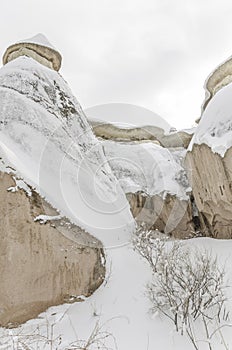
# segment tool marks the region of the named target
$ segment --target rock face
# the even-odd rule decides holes
[[[134,141],[148,141],[146,142],[154,141],[158,142],[162,146],[168,148],[176,148],[180,147],[187,148],[192,138],[192,134],[185,131],[179,131],[166,134],[162,128],[154,126],[149,126],[130,128],[121,128],[115,125],[108,123],[97,122],[93,120],[89,120],[94,132],[97,137],[108,140],[121,141],[127,142]]]
[[[187,167],[189,170],[189,178],[191,183],[196,204],[200,214],[201,228],[203,235],[210,236],[216,238],[221,238],[225,239],[232,238],[232,174],[232,149],[230,148],[223,157],[216,153],[213,153],[212,149],[207,145],[203,144],[199,145],[195,144],[190,152],[187,153],[186,160]]]
[[[194,209],[191,200],[182,200],[174,196],[169,194],[164,198],[157,195],[153,196],[148,196],[143,193],[128,193],[127,196],[131,209],[133,215],[138,223],[143,223],[150,229],[158,230],[162,233],[164,233],[173,237],[183,239],[190,238],[196,235],[196,232],[198,228],[194,221]]]
[[[186,153],[186,149],[169,150],[153,143],[122,142],[106,141],[102,142],[105,154],[113,171],[125,193],[130,204],[131,211],[138,224],[142,223],[149,227],[160,231],[178,238],[188,238],[196,234],[197,224],[195,221],[196,212],[190,196],[191,189],[188,182],[185,169],[183,168],[182,163]]]
[[[232,151],[232,127],[231,108],[232,84],[228,84],[220,89],[212,98],[205,110],[188,149],[186,160],[188,175],[197,207],[200,213],[200,217],[203,234],[218,238],[232,238],[232,191],[232,163],[231,159]]]
[[[209,76],[206,81],[204,86],[205,90],[205,99],[202,106],[202,111],[203,113],[205,109],[209,102],[216,93],[224,87],[231,83],[232,81],[232,57],[230,57],[226,60],[215,69]]]
[[[22,189],[12,193],[6,190],[15,185],[11,175],[0,172],[0,199],[2,204],[0,208],[0,233],[1,237],[0,254],[0,272],[1,276],[0,287],[0,326],[16,325],[35,317],[50,306],[68,302],[77,301],[80,295],[89,296],[100,286],[103,281],[105,273],[103,248],[100,242],[76,226],[72,225],[67,219],[62,219],[43,224],[34,221],[35,217],[41,214],[52,215],[57,215],[57,212],[36,193],[32,189],[30,197]]]
[[[9,62],[21,56],[27,56],[32,58],[45,66],[54,70],[59,71],[61,64],[62,58],[59,52],[50,44],[45,36],[40,33],[32,38],[19,42],[8,47],[3,57],[3,63],[4,65]]]

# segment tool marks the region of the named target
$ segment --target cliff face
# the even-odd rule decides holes
[[[156,230],[176,238],[185,239],[193,237],[196,235],[196,227],[194,221],[194,212],[192,204],[190,200],[182,200],[174,195],[168,195],[164,198],[157,195],[151,196],[145,195],[142,193],[128,193],[127,196],[131,209],[133,215],[138,223],[145,223],[148,228]]]
[[[35,317],[50,306],[68,302],[79,301],[78,296],[89,296],[100,286],[104,279],[105,272],[103,247],[99,241],[65,219],[52,220],[44,224],[33,221],[38,215],[45,214],[56,218],[58,213],[32,189],[29,197],[23,189],[14,192],[8,191],[9,187],[14,190],[15,184],[11,174],[0,172],[0,200],[2,204],[0,208],[0,236],[1,241],[0,250],[0,326],[16,325]]]
[[[232,231],[231,227],[232,221],[231,217],[232,209],[232,164],[231,160],[232,148],[232,128],[231,109],[232,83],[219,90],[211,99],[204,112],[191,142],[187,153],[186,162],[190,181],[197,206],[200,213],[200,217],[203,234],[218,238],[232,238]]]
[[[151,142],[142,143],[140,142],[126,142],[104,141],[102,143],[105,154],[113,171],[125,193],[129,202],[132,214],[138,224],[145,223],[147,227],[155,229],[178,238],[188,238],[196,234],[195,215],[196,215],[191,198],[191,189],[189,185],[186,172],[183,166],[183,160],[187,151],[183,148],[169,150]]]
[[[232,182],[232,163],[231,159],[232,153],[232,149],[230,148],[223,157],[216,153],[214,153],[210,147],[204,144],[198,145],[196,144],[187,155],[186,160],[186,164],[189,171],[189,177],[193,190],[194,198],[200,214],[201,228],[202,234],[205,236],[210,236],[215,238],[230,239],[232,238],[232,190],[231,186]]]

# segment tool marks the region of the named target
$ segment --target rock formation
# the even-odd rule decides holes
[[[13,165],[21,174],[23,178],[45,196],[50,203],[79,226],[102,239],[106,236],[106,231],[110,242],[102,242],[106,244],[114,244],[113,239],[119,243],[118,237],[111,230],[117,230],[118,226],[122,227],[122,240],[127,239],[123,231],[130,232],[134,229],[134,222],[126,197],[107,163],[101,144],[94,134],[79,103],[73,95],[64,79],[55,71],[46,67],[30,57],[21,56],[8,63],[0,69],[0,137],[1,141],[7,149],[7,155]],[[12,157],[15,153],[20,156]]]
[[[4,54],[3,59],[3,63],[4,65],[9,62],[21,56],[25,56],[30,57],[49,68],[59,71],[61,64],[62,58],[59,52],[50,44],[45,36],[41,34],[39,34],[31,38],[21,41],[8,47]]]
[[[189,179],[190,179],[196,204],[199,211],[200,224],[202,235],[217,238],[221,238],[225,239],[232,238],[232,192],[231,188],[232,178],[232,163],[231,159],[232,153],[232,149],[228,150],[224,157],[212,152],[212,150],[208,145],[204,144],[199,145],[195,144],[190,152],[188,152],[186,159],[187,168],[189,169]]]
[[[231,108],[232,84],[222,87],[213,97],[207,106],[203,114],[189,147],[186,158],[186,165],[188,169],[189,178],[196,204],[200,214],[201,228],[204,235],[208,235],[217,238],[232,238],[232,176],[232,164],[231,160],[232,144],[232,129]]]
[[[116,125],[110,123],[106,123],[98,122],[93,120],[89,120],[89,122],[92,126],[94,132],[97,137],[108,140],[121,141],[127,142],[134,141],[148,141],[146,142],[154,141],[158,142],[162,146],[166,148],[176,148],[180,147],[187,148],[191,140],[192,136],[192,132],[182,131],[171,132],[167,134],[165,132],[162,128],[154,126],[148,126],[129,128],[121,128]]]
[[[103,248],[100,242],[64,218],[58,219],[58,213],[31,188],[29,196],[22,188],[14,192],[8,191],[16,189],[12,175],[0,171],[0,199],[2,204],[0,208],[0,234],[1,238],[0,253],[0,272],[1,276],[0,289],[0,326],[14,326],[35,317],[41,312],[46,310],[49,306],[56,305],[66,302],[72,302],[80,300],[79,296],[90,296],[103,282],[105,273]],[[51,215],[51,221],[41,224],[34,219],[42,214]]]
[[[202,105],[202,114],[209,102],[215,94],[225,86],[226,86],[232,82],[232,57],[230,57],[226,60],[215,69],[209,76],[205,82],[204,88],[205,90],[205,99]],[[198,121],[199,123],[199,118]]]
[[[102,244],[98,238],[102,234],[106,244],[120,244],[119,236],[113,235],[110,229],[120,231],[124,243],[135,225],[126,197],[118,183],[105,158],[101,144],[94,135],[77,100],[72,94],[67,84],[57,71],[62,61],[58,52],[49,46],[46,38],[39,36],[11,46],[7,49],[3,60],[5,65],[0,69],[0,155],[6,165],[14,170],[16,177],[20,177],[23,184],[22,188],[30,186],[31,195],[27,196],[20,186],[15,187],[11,174],[4,167],[0,177],[0,195],[1,199],[0,218],[1,251],[0,262],[1,281],[0,286],[0,325],[5,326],[20,323],[36,316],[50,306],[77,300],[79,295],[89,296],[103,282],[105,270]],[[43,224],[33,221],[39,215],[53,216],[53,220]],[[7,191],[10,186],[14,193]],[[92,233],[94,237],[89,235],[85,231]],[[58,212],[63,216],[60,220]]]
[[[132,213],[138,223],[145,225],[149,229],[157,230],[162,233],[175,238],[185,239],[195,237],[198,233],[199,228],[198,217],[194,215],[194,208],[190,199],[186,200],[181,199],[174,195],[167,194],[164,199],[158,195],[150,196],[140,192],[135,193],[128,193],[127,197],[130,204]]]
[[[104,141],[102,142],[105,154],[113,171],[125,193],[130,204],[131,211],[138,224],[142,223],[152,229],[156,229],[162,232],[177,238],[188,238],[194,236],[199,228],[197,216],[191,196],[191,189],[188,182],[186,172],[183,166],[183,161],[186,151],[185,149],[173,149],[173,151],[164,148],[151,142],[142,143],[130,142],[126,142]]]

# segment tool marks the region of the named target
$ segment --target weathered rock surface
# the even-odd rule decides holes
[[[131,209],[133,215],[138,223],[143,223],[149,228],[158,230],[163,233],[167,234],[176,238],[182,238],[180,239],[190,238],[196,235],[196,226],[194,222],[194,210],[191,201],[183,200],[168,194],[165,199],[157,195],[153,196],[148,196],[141,193],[128,193],[127,196]]]
[[[194,144],[191,151],[188,152],[186,158],[186,164],[188,169],[189,179],[192,187],[193,193],[197,207],[200,213],[201,228],[204,235],[222,239],[232,238],[232,150],[230,147],[223,157],[218,154],[213,152],[210,147],[205,144]]]
[[[156,229],[172,236],[182,238],[187,238],[195,235],[196,227],[194,220],[195,213],[190,195],[191,189],[189,185],[185,169],[182,165],[186,152],[185,148],[169,150],[153,143],[122,142],[106,141],[102,141],[102,143],[105,155],[113,171],[125,193],[129,202],[132,213],[138,224],[143,223],[150,228]]]
[[[156,141],[162,146],[168,148],[176,148],[180,147],[187,148],[192,138],[192,134],[185,131],[179,131],[166,134],[163,129],[155,126],[149,126],[130,128],[121,128],[115,125],[108,123],[97,122],[93,120],[88,120],[91,125],[96,136],[103,139],[109,140],[129,142],[132,141]]]
[[[34,221],[35,217],[41,214],[52,215],[57,215],[57,212],[36,193],[33,189],[30,197],[22,189],[12,193],[6,190],[15,185],[12,176],[6,173],[0,172],[0,233],[1,237],[0,254],[0,326],[7,326],[19,324],[35,317],[50,306],[68,302],[76,301],[79,295],[90,296],[103,282],[105,272],[104,263],[104,253],[100,242],[76,226],[71,224],[66,218],[42,224]]]
[[[9,62],[21,56],[25,56],[30,57],[47,67],[56,70],[58,72],[61,66],[62,58],[59,52],[50,44],[45,36],[40,33],[32,38],[16,43],[8,47],[4,54],[3,59],[3,63],[4,65]]]
[[[202,105],[202,113],[204,112],[208,104],[215,94],[220,90],[231,83],[232,81],[232,57],[230,57],[222,63],[215,69],[211,73],[206,80],[204,85],[205,93],[205,99]],[[199,122],[201,118],[200,118],[196,120],[197,124]]]

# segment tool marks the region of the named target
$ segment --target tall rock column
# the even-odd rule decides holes
[[[211,99],[202,115],[194,136],[189,146],[186,158],[186,163],[188,170],[188,175],[197,207],[200,213],[201,226],[204,234],[217,238],[232,238],[232,192],[231,188],[232,184],[232,104],[232,84],[230,83],[226,86],[220,86],[221,88]],[[226,81],[226,77],[224,77],[224,82]]]

